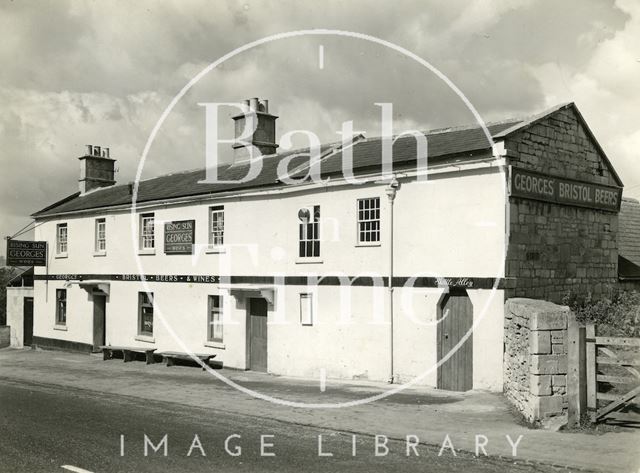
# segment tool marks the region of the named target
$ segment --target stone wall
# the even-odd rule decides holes
[[[606,292],[617,284],[617,248],[618,214],[594,209],[574,207],[510,197],[510,234],[505,275],[514,279],[513,287],[508,293],[508,297],[530,297],[560,302],[568,290],[581,294],[590,292],[597,296]],[[509,164],[528,170],[605,185],[618,185],[609,165],[572,108],[563,108],[505,141],[505,146]]]
[[[566,386],[567,382],[567,326],[570,312],[568,307],[556,305],[550,302],[531,299],[516,298],[507,300],[505,307],[504,393],[507,398],[523,415],[530,422],[543,421],[547,418],[565,413],[567,408]]]

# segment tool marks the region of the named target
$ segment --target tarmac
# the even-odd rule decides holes
[[[362,381],[320,380],[281,377],[262,373],[224,369],[204,371],[195,366],[166,366],[160,363],[148,365],[141,361],[125,363],[120,359],[103,361],[102,356],[63,352],[22,349],[1,349],[0,354],[0,378],[19,382],[60,386],[109,394],[174,403],[177,409],[182,405],[204,408],[255,417],[258,423],[261,418],[367,436],[384,435],[391,439],[405,441],[409,435],[421,443],[474,453],[513,459],[527,462],[548,464],[573,470],[617,472],[638,472],[640,465],[640,431],[622,428],[602,433],[550,431],[531,428],[520,421],[501,394],[478,391],[462,393],[444,391],[426,387],[411,387],[388,396],[383,395],[398,386]],[[373,396],[381,399],[368,401]]]

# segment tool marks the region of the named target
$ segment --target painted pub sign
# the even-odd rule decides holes
[[[164,226],[164,252],[168,255],[189,255],[193,254],[193,246],[195,242],[195,220],[184,220],[182,221],[178,221],[166,222]]]
[[[7,239],[6,264],[9,266],[47,266],[47,241],[30,241]]]
[[[526,171],[516,167],[511,167],[509,188],[511,196],[560,204],[597,209],[614,212],[619,212],[622,196],[622,188],[585,182],[530,171]]]

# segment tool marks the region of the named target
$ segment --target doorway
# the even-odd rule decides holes
[[[24,297],[23,302],[23,346],[31,346],[33,339],[33,297]]]
[[[473,307],[466,290],[456,291],[452,290],[448,293],[443,295],[438,307],[437,354],[439,362],[451,352],[472,329],[473,323]],[[473,334],[471,333],[461,346],[455,350],[447,360],[438,366],[437,379],[437,388],[455,391],[467,391],[473,388]]]
[[[93,351],[96,352],[100,351],[100,346],[104,346],[106,341],[105,337],[106,329],[106,296],[104,295],[93,293]]]
[[[250,370],[263,372],[267,372],[267,301],[263,298],[248,298],[248,355],[249,361],[248,365]]]

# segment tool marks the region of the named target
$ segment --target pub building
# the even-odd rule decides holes
[[[428,182],[420,181],[415,136],[401,136],[393,144],[393,179],[381,174],[382,139],[357,136],[347,145],[323,144],[319,171],[325,182],[301,181],[295,184],[279,181],[278,165],[285,160],[293,178],[308,175],[308,150],[277,152],[275,120],[266,101],[250,99],[245,113],[254,113],[259,123],[250,141],[263,153],[261,174],[249,182],[204,184],[205,170],[176,173],[141,181],[132,213],[133,185],[115,183],[114,162],[108,149],[90,145],[81,160],[79,191],[35,213],[35,240],[48,242],[47,267],[35,267],[33,343],[39,347],[96,351],[102,345],[148,347],[163,351],[212,353],[225,367],[263,371],[280,375],[333,378],[404,382],[419,376],[418,383],[451,390],[484,389],[502,391],[504,301],[511,297],[527,297],[560,302],[567,291],[598,296],[618,284],[618,217],[622,200],[621,180],[574,103],[562,104],[533,117],[488,124],[492,144],[479,125],[428,131]],[[234,144],[235,161],[217,168],[220,181],[237,181],[248,173],[247,148]],[[341,166],[348,149],[352,153],[353,174],[361,183],[350,183]],[[461,347],[436,370],[436,363],[463,339]],[[246,117],[242,114],[233,118],[238,125]]]

